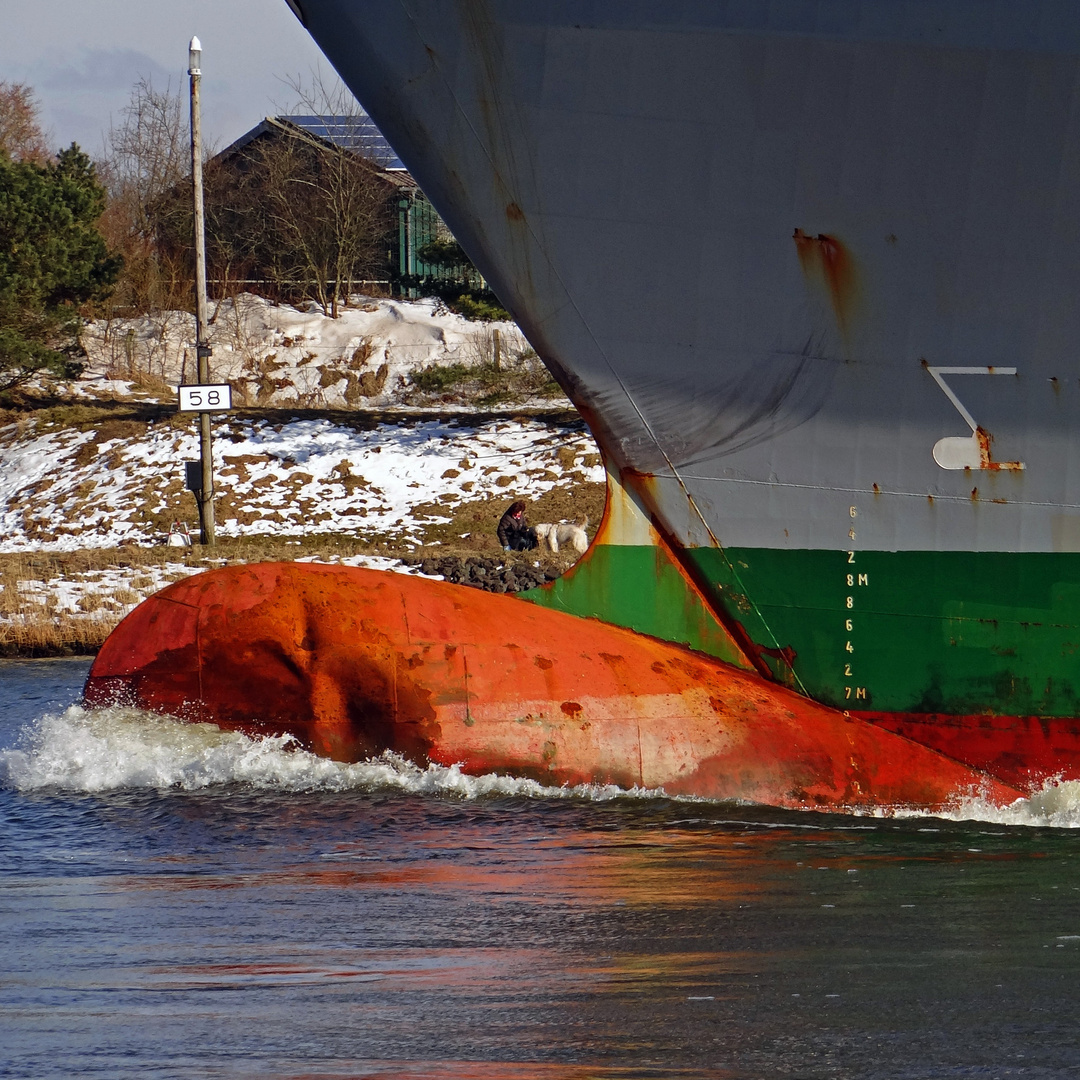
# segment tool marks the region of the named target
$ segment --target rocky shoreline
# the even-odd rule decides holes
[[[439,557],[419,557],[411,556],[400,559],[403,565],[417,568],[424,576],[440,576],[452,583],[465,585],[495,593],[515,593],[538,587],[556,579],[563,573],[563,568],[549,561],[539,560],[530,561],[525,558],[500,560],[494,558],[449,556]]]

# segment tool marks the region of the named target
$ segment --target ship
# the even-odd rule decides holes
[[[608,468],[608,506],[598,536],[581,562],[554,584],[464,618],[434,585],[432,643],[468,652],[506,646],[507,603],[547,610],[516,648],[623,656],[643,642],[662,650],[663,692],[642,667],[623,671],[592,721],[579,682],[601,685],[595,668],[570,686],[544,691],[490,653],[489,693],[504,703],[486,722],[538,726],[520,754],[492,738],[393,735],[324,746],[343,755],[407,746],[414,757],[509,769],[559,782],[604,780],[795,806],[940,805],[974,790],[1000,802],[1080,775],[1080,191],[1080,7],[1057,0],[892,0],[648,2],[491,0],[286,0],[390,143],[589,424]],[[156,707],[180,709],[180,691],[166,692],[170,662],[149,646],[146,611],[102,651],[88,684],[88,700],[124,692]],[[314,595],[329,585],[279,569],[246,578],[252,596]],[[435,713],[448,701],[475,727],[449,673],[419,686]],[[222,723],[245,723],[189,679],[183,701]],[[620,734],[595,761],[570,736],[584,722]],[[230,602],[209,583],[182,603],[227,622]],[[685,702],[703,693],[721,703],[700,717]],[[335,583],[355,597],[390,586]],[[408,662],[390,630],[379,648]],[[486,619],[494,636],[481,647],[474,627]],[[647,738],[642,713],[659,718]]]

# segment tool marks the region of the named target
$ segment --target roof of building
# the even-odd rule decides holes
[[[228,156],[240,150],[260,136],[274,130],[283,131],[289,128],[296,129],[313,138],[359,154],[387,171],[405,171],[405,167],[393,149],[368,115],[358,113],[346,116],[284,115],[268,117],[221,152],[220,157]]]
[[[393,149],[368,114],[361,113],[356,115],[345,116],[290,115],[277,118],[293,124],[310,134],[330,142],[342,148],[357,151],[386,169],[404,169],[405,167]]]

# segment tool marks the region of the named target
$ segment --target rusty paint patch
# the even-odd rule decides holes
[[[793,671],[797,654],[793,647],[789,645],[782,648],[773,648],[756,645],[758,655],[769,657],[780,661]]]
[[[847,248],[838,238],[826,234],[810,235],[796,227],[793,237],[802,269],[807,278],[820,280],[826,288],[839,328],[843,334],[847,334],[857,298],[857,278],[854,260]]]
[[[975,434],[979,449],[980,461],[980,469],[992,471],[1024,471],[1024,463],[1017,461],[997,462],[992,459],[991,448],[993,436],[981,426],[976,428]]]
[[[753,610],[753,606],[748,596],[744,594],[728,589],[726,594],[732,601],[741,614],[745,614],[749,613]]]
[[[582,705],[576,701],[563,701],[560,706],[561,711],[567,716],[573,718],[577,718],[583,711]]]
[[[507,204],[505,213],[508,220],[512,222],[520,222],[524,220],[524,213],[520,207],[516,202],[511,202]]]

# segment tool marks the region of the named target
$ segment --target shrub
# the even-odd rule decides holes
[[[452,363],[444,365],[432,365],[410,374],[409,379],[412,384],[424,392],[437,393],[476,377],[473,369],[462,363]]]
[[[493,297],[489,300],[483,296],[461,294],[452,298],[443,297],[443,301],[449,309],[472,321],[509,321],[511,317],[509,313],[496,302]]]

